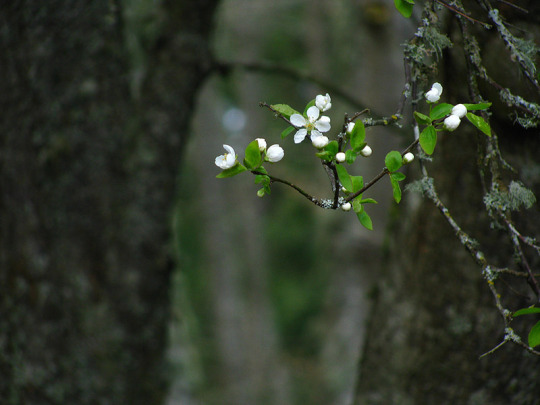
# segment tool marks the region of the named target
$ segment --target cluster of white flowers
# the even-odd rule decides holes
[[[460,124],[461,120],[467,113],[467,108],[462,104],[456,104],[452,109],[451,113],[444,121],[444,126],[448,131],[452,131],[456,129]]]
[[[318,148],[322,148],[328,144],[329,139],[321,133],[329,131],[331,127],[330,122],[330,118],[326,116],[320,116],[320,113],[328,110],[332,107],[330,95],[327,92],[326,96],[321,95],[317,95],[315,101],[315,105],[310,107],[306,112],[307,118],[299,114],[291,114],[290,121],[298,130],[294,136],[294,142],[298,144],[303,141],[309,133],[313,145]]]
[[[256,138],[258,143],[260,152],[265,153],[265,160],[269,162],[274,163],[279,162],[284,156],[284,149],[277,144],[272,145],[267,148],[267,144],[265,139],[261,138]],[[223,145],[223,146],[227,152],[224,154],[216,157],[215,162],[216,166],[217,166],[223,170],[229,169],[233,167],[237,164],[237,157],[233,148],[229,145]]]
[[[460,123],[462,118],[467,114],[467,108],[462,104],[456,104],[453,108],[449,116],[445,118],[444,123],[444,128],[449,131],[454,131],[458,127]],[[433,103],[439,101],[443,88],[441,84],[436,82],[429,91],[424,94],[428,102]]]

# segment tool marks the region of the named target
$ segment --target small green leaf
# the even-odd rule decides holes
[[[470,122],[481,131],[489,137],[491,137],[491,129],[488,123],[480,116],[471,113],[467,113],[466,117],[467,117]]]
[[[402,195],[399,183],[399,181],[403,180],[406,176],[402,173],[391,173],[390,176],[391,183],[392,187],[394,200],[398,203],[401,201],[401,197]]]
[[[414,4],[413,5],[415,4],[414,0],[403,0],[406,2],[410,4]]]
[[[421,125],[430,125],[432,121],[431,118],[417,111],[414,112],[414,117],[418,124]]]
[[[288,126],[281,134],[281,138],[283,139],[295,130],[295,127],[291,126]]]
[[[530,347],[533,348],[539,345],[540,345],[540,321],[534,325],[529,333],[528,338],[528,342]]]
[[[345,152],[346,158],[346,162],[349,164],[353,164],[356,159],[358,155],[352,150],[350,149]]]
[[[350,140],[351,146],[354,151],[357,152],[361,151],[365,145],[364,140],[365,142],[365,127],[362,121],[356,121],[353,130],[351,131]]]
[[[286,104],[276,104],[270,106],[280,114],[289,119],[291,115],[296,114],[300,114],[299,112],[293,109],[293,108]]]
[[[370,217],[364,209],[363,209],[359,212],[357,212],[357,216],[360,222],[365,228],[369,230],[373,230],[373,228],[372,221]]]
[[[338,142],[336,141],[331,141],[325,146],[324,150],[328,152],[334,156],[338,153],[339,147]]]
[[[486,102],[488,103],[469,104],[463,104],[467,109],[468,111],[479,110],[483,110],[488,108],[493,104],[490,102]]]
[[[348,191],[352,192],[353,190],[353,185],[351,177],[348,173],[346,169],[343,165],[338,164],[336,165],[336,169],[338,176],[339,180],[343,187]]]
[[[262,157],[261,153],[259,149],[259,145],[257,140],[254,140],[246,146],[244,164],[248,170],[252,170],[256,169],[261,165],[262,161]]]
[[[513,317],[515,317],[523,315],[536,313],[540,313],[540,308],[538,307],[529,307],[527,308],[523,308],[514,312],[513,315]]]
[[[234,176],[238,174],[247,170],[248,169],[239,163],[236,164],[236,165],[228,169],[223,170],[223,171],[216,176],[216,178],[226,178]]]
[[[364,186],[363,177],[361,176],[349,176],[351,177],[352,185],[352,191],[353,193],[358,191],[362,189]]]
[[[322,151],[324,152],[319,152],[315,154],[317,157],[325,161],[330,162],[334,159],[335,154],[333,155],[327,151]]]
[[[402,159],[401,153],[397,151],[391,151],[386,155],[385,160],[385,164],[387,168],[390,172],[393,172],[399,169],[402,165],[403,164]]]
[[[431,124],[423,130],[420,135],[419,141],[422,148],[426,154],[430,155],[433,153],[437,140],[437,134],[435,129]]]
[[[377,204],[379,203],[375,200],[371,198],[365,198],[367,199],[362,199],[360,202],[363,204],[374,203],[372,204]]]
[[[446,116],[447,115],[451,113],[453,106],[453,105],[446,103],[441,103],[436,106],[432,109],[430,113],[430,117],[432,120],[436,120]]]
[[[395,6],[398,11],[406,18],[410,18],[412,14],[413,9],[413,5],[410,3],[404,0],[394,0]]]

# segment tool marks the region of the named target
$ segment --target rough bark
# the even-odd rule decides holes
[[[539,359],[518,346],[507,344],[488,356],[478,358],[503,340],[504,324],[480,268],[463,246],[445,219],[430,201],[420,200],[408,192],[399,208],[399,215],[392,228],[386,271],[379,276],[378,293],[358,378],[356,404],[537,404],[540,392]],[[480,179],[478,153],[483,147],[483,137],[462,125],[459,130],[441,137],[432,164],[428,164],[430,176],[434,178],[440,197],[462,229],[478,241],[488,260],[498,266],[513,266],[512,247],[505,232],[491,227],[483,200],[484,192]],[[540,191],[540,179],[537,160],[540,142],[538,129],[522,130],[508,118],[509,109],[500,103],[494,103],[491,124],[499,136],[502,155],[517,171],[513,173],[502,168],[504,182],[519,178],[538,196]],[[490,73],[537,101],[538,97],[525,79],[512,77],[516,69],[501,43],[486,35],[482,44]],[[455,104],[465,99],[467,78],[461,57],[455,48],[446,55],[445,83],[445,100]],[[518,280],[501,276],[496,282],[508,307],[514,309],[534,304],[534,294],[524,279]],[[537,235],[540,228],[540,218],[537,206],[512,216],[516,223],[530,235]],[[527,325],[518,320],[511,325],[526,336]],[[532,253],[530,257],[532,267],[538,269],[538,261]],[[496,100],[497,93],[488,94],[491,100]],[[420,175],[411,171],[411,178]],[[496,55],[490,62],[489,54]]]
[[[93,2],[60,0],[51,2],[9,1],[0,6],[1,87],[0,222],[0,313],[0,397],[10,404],[120,403],[141,404],[160,404],[166,392],[166,371],[164,353],[169,312],[168,282],[172,265],[169,243],[170,219],[179,160],[186,137],[194,97],[210,66],[208,37],[216,1],[163,2],[157,39],[145,44],[147,54],[146,77],[138,95],[130,90],[131,56],[127,50],[123,11],[120,2],[98,1]]]

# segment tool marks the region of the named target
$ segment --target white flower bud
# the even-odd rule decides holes
[[[284,150],[279,145],[275,144],[268,148],[266,153],[266,157],[268,161],[274,163],[280,161],[284,156]]]
[[[444,121],[444,126],[446,130],[450,131],[454,131],[459,125],[461,120],[460,120],[459,116],[455,115],[449,115]]]
[[[348,123],[346,132],[348,133],[346,134],[351,134],[354,128],[355,124],[354,122],[350,122],[351,123]]]
[[[372,153],[372,150],[367,144],[360,152],[361,155],[365,157],[369,157]]]
[[[350,203],[348,202],[347,202],[343,204],[342,203],[341,207],[343,211],[350,211],[352,207]]]
[[[332,106],[331,102],[331,98],[327,92],[326,96],[321,95],[317,95],[316,97],[315,104],[319,110],[323,112],[329,110]]]
[[[256,139],[258,142],[259,150],[262,152],[266,149],[267,145],[266,140],[262,138],[256,138]]]
[[[340,163],[344,162],[346,160],[346,156],[345,153],[341,152],[338,152],[335,157],[336,157],[336,161]]]
[[[312,138],[312,142],[313,146],[319,149],[321,149],[328,145],[329,141],[328,137],[327,137],[323,135],[322,136],[314,137]]]
[[[460,118],[463,118],[467,113],[467,108],[462,104],[456,104],[452,109],[451,113],[452,115],[456,115]]]
[[[415,157],[413,153],[409,152],[403,156],[403,163],[406,164],[407,164],[413,161]]]
[[[442,85],[439,83],[434,83],[431,88],[425,95],[426,99],[430,102],[434,103],[438,101],[439,100],[443,90]]]

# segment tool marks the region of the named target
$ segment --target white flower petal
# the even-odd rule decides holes
[[[438,91],[437,90],[432,88],[432,89],[428,91],[425,95],[426,99],[430,102],[434,103],[438,101],[440,99],[440,95]]]
[[[312,141],[315,139],[320,137],[323,136],[322,133],[317,130],[313,130],[311,131],[311,135],[310,137]]]
[[[299,130],[298,130],[294,136],[294,143],[298,144],[304,140],[307,134],[307,130],[303,128]]]
[[[432,85],[432,89],[434,89],[438,92],[439,96],[442,94],[443,90],[443,88],[441,84],[437,82],[436,82]]]
[[[223,146],[227,152],[227,153],[232,155],[235,156],[235,152],[233,148],[231,146],[227,145],[223,145]]]
[[[305,126],[307,122],[305,118],[302,115],[298,114],[294,114],[290,116],[290,120],[292,124],[296,127],[303,127]]]
[[[256,139],[258,143],[259,150],[262,152],[266,149],[267,145],[266,140],[263,138],[256,138]]]
[[[313,122],[318,118],[320,114],[320,110],[315,106],[311,106],[307,111],[307,115],[310,121]]]
[[[330,130],[331,128],[330,122],[330,118],[325,116],[324,116],[319,119],[319,120],[315,122],[315,128],[322,132],[326,132]]]
[[[449,115],[444,121],[444,126],[448,131],[452,131],[456,129],[459,125],[461,120],[460,119],[457,115]]]
[[[329,141],[328,137],[322,135],[320,136],[316,136],[314,139],[313,134],[312,134],[311,138],[313,146],[319,149],[321,149],[325,147],[329,142]]]

